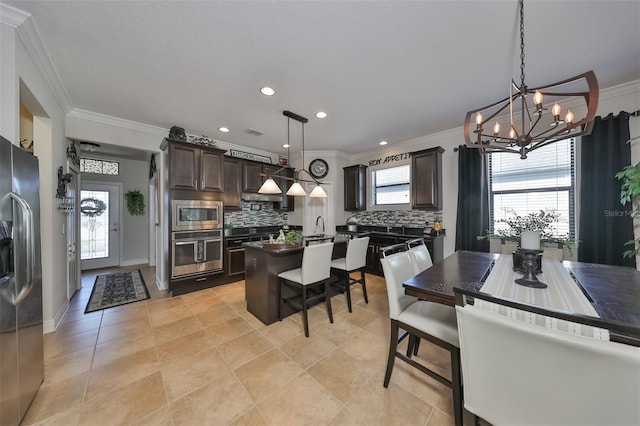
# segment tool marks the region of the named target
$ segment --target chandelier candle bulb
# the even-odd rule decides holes
[[[493,129],[494,134],[494,138],[495,137],[497,138],[500,131],[500,126],[499,122],[496,122]]]
[[[477,113],[475,118],[477,129],[481,130],[482,128],[482,120],[483,118],[481,114],[479,113]]]
[[[535,104],[537,109],[540,110],[542,109],[542,104],[543,96],[541,92],[540,91],[536,91],[533,98]]]
[[[574,114],[570,111],[572,110],[568,110],[568,111],[565,117],[565,121],[568,125],[572,123],[574,119]]]
[[[561,112],[561,108],[558,103],[554,103],[553,107],[552,108],[552,116],[553,114],[555,121],[559,120],[560,112]]]
[[[521,241],[520,248],[527,250],[540,250],[540,231],[523,231],[521,234]]]

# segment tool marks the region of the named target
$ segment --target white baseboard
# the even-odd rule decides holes
[[[168,290],[168,286],[159,278],[161,277],[156,276],[156,284],[158,289],[161,290]]]
[[[56,314],[53,319],[43,321],[43,333],[45,334],[55,332],[57,328],[61,323],[66,315],[69,309],[69,301],[62,305]]]
[[[141,259],[136,259],[124,261],[123,260],[120,264],[120,266],[126,267],[127,266],[132,266],[137,265],[148,264],[148,258],[145,258]]]

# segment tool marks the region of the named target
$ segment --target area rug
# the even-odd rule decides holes
[[[113,307],[148,299],[150,296],[141,273],[138,269],[137,271],[115,273],[106,275],[98,275],[93,286],[92,293],[84,313],[88,313]]]

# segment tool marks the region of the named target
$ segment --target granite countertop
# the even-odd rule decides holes
[[[282,226],[259,226],[257,227],[234,227],[231,231],[231,235],[224,235],[227,237],[240,237],[260,235],[268,236],[268,234],[272,234],[277,235]],[[295,230],[302,231],[302,226],[293,225],[289,225],[289,230]]]
[[[305,247],[304,243],[296,244],[295,245],[279,243],[268,243],[260,241],[255,241],[253,242],[247,242],[243,243],[243,246],[252,248],[275,254],[283,254],[299,252]],[[342,244],[346,243],[351,239],[348,237],[338,235],[334,237],[334,244]],[[309,236],[304,238],[307,240],[311,240],[323,238],[319,236]],[[331,237],[334,235],[324,234],[324,237]]]
[[[349,231],[346,225],[341,226],[337,226],[336,229],[338,233],[348,235],[354,235],[368,232],[372,234],[399,237],[418,237],[431,238],[442,237],[446,235],[446,230],[444,229],[440,231],[440,235],[437,236],[433,235],[423,235],[423,228],[413,227],[390,227],[379,225],[358,225],[357,231]]]

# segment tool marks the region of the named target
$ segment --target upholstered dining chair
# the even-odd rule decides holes
[[[359,283],[362,285],[364,299],[365,303],[368,303],[365,275],[363,268],[366,266],[366,256],[370,237],[365,237],[352,239],[348,242],[346,256],[342,258],[335,259],[331,261],[331,268],[340,272],[345,277],[342,282],[336,283],[345,291],[347,302],[349,312],[352,312],[352,302],[350,289],[351,285]],[[351,272],[360,271],[360,278],[356,279],[351,277]]]
[[[414,274],[417,274],[427,269],[433,265],[432,259],[430,254],[426,246],[423,238],[416,238],[406,242],[413,266]]]
[[[462,369],[464,380],[464,405],[467,410],[496,426],[505,425],[640,425],[640,347],[573,334],[514,319],[465,302],[469,296],[512,308],[532,312],[554,319],[561,319],[615,331],[619,327],[624,327],[622,333],[635,335],[636,339],[640,338],[640,327],[625,326],[594,318],[534,307],[476,292],[455,290]]]
[[[409,253],[406,250],[387,255],[387,250],[396,251],[398,244],[381,250],[381,260],[387,289],[391,327],[391,333],[387,365],[384,382],[384,387],[388,387],[391,377],[396,356],[402,360],[441,383],[451,388],[453,393],[454,413],[455,425],[462,425],[462,392],[458,337],[458,333],[454,308],[449,306],[425,301],[421,301],[404,293],[403,283],[413,276],[414,272]],[[413,337],[425,339],[450,352],[451,370],[451,380],[445,377],[419,363],[411,358],[411,350],[408,350],[406,355],[397,350],[399,342],[406,337],[407,333]],[[406,331],[400,335],[400,329]]]
[[[301,267],[279,273],[281,301],[280,308],[280,320],[283,316],[283,304],[287,304],[298,310],[302,310],[303,321],[305,336],[309,338],[309,329],[307,312],[309,305],[324,298],[330,322],[333,323],[333,316],[327,281],[330,276],[330,266],[334,242],[305,246],[304,248]],[[295,295],[285,297],[285,286],[297,290]]]

